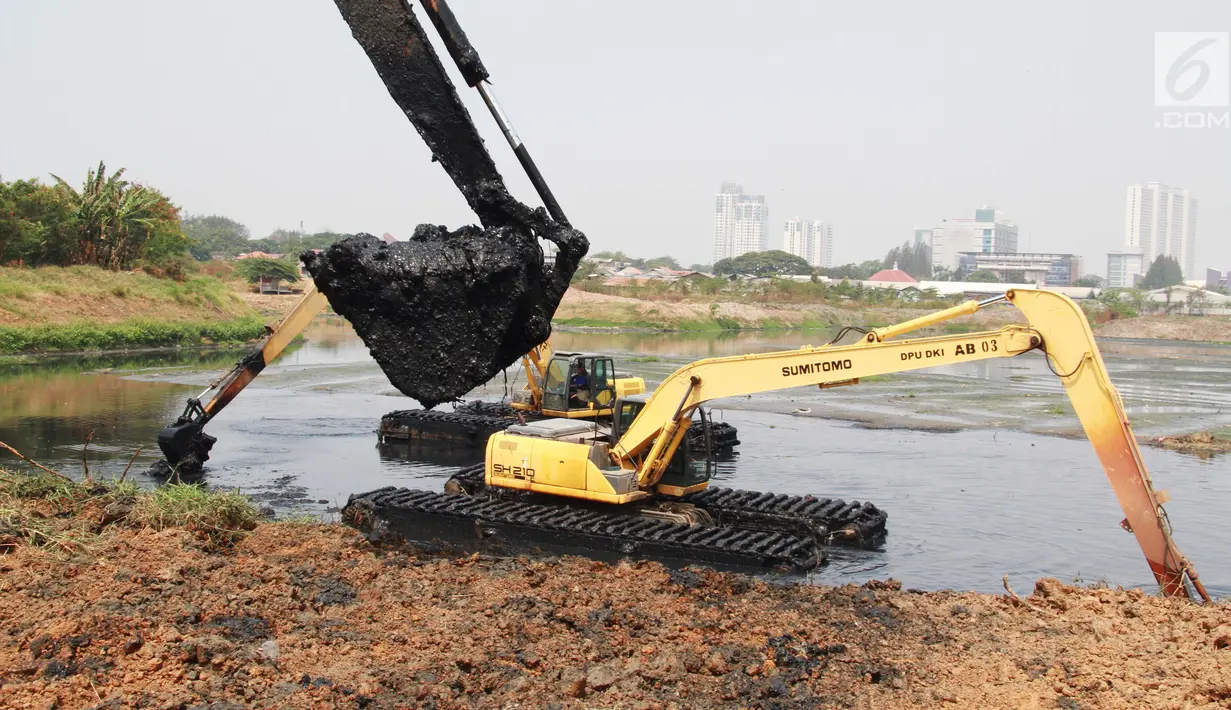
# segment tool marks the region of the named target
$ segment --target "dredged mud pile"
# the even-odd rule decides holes
[[[378,549],[340,525],[262,524],[229,551],[203,547],[198,537],[181,530],[150,532],[107,528],[87,555],[71,557],[19,544],[0,558],[0,693],[5,708],[244,707],[353,708],[719,708],[1022,708],[1225,707],[1231,698],[1231,618],[1223,604],[1202,607],[1128,591],[1078,589],[1045,579],[1020,603],[1003,595],[902,592],[892,581],[837,587],[778,585],[700,569],[670,570],[651,562],[602,563],[586,559],[460,556],[416,548]]]
[[[388,244],[366,233],[347,238],[318,254],[304,253],[303,263],[336,312],[348,318],[392,384],[427,408],[460,397],[493,377],[550,336],[551,319],[589,243],[581,232],[551,221],[542,209],[533,211],[510,198],[502,189],[492,187],[479,197],[501,213],[504,226],[484,228],[469,226],[450,232],[442,226],[420,225],[409,241]],[[547,266],[536,234],[560,247],[553,264]]]

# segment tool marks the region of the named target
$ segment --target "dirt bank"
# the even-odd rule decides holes
[[[735,574],[666,569],[655,563],[605,564],[584,559],[451,558],[418,550],[379,550],[341,526],[275,523],[261,525],[230,550],[211,550],[189,532],[116,529],[104,534],[86,557],[20,545],[0,557],[0,692],[10,708],[163,707],[633,707],[684,708],[941,707],[1086,708],[1226,706],[1231,696],[1231,617],[1223,605],[1200,607],[1129,591],[1076,589],[1045,579],[1019,604],[1004,596],[899,591],[892,585],[821,587],[772,585]]]
[[[0,326],[56,325],[87,321],[93,324],[111,324],[140,319],[164,322],[193,322],[230,320],[257,315],[230,286],[212,277],[196,276],[182,282],[157,278],[141,272],[116,272],[93,266],[25,268],[0,267]]]
[[[1182,316],[1178,315],[1166,316],[1150,315],[1115,320],[1095,326],[1095,333],[1101,337],[1163,339],[1194,341],[1231,343],[1231,318],[1218,316]]]
[[[733,328],[818,327],[845,326],[877,327],[918,317],[930,311],[926,309],[887,307],[859,304],[844,306],[817,304],[726,302],[706,303],[701,302],[648,300],[596,293],[572,289],[567,292],[555,317],[556,324],[570,326],[658,328],[672,330],[716,330]],[[1163,339],[1231,343],[1231,317],[1142,316],[1116,320],[1091,326],[1100,338]],[[1023,321],[1023,316],[1015,308],[1000,306],[960,318],[925,333],[961,332],[994,328]]]
[[[826,304],[791,304],[723,302],[716,303],[653,301],[569,289],[555,315],[556,322],[563,325],[647,327],[690,330],[717,330],[734,327],[783,327],[880,326],[916,318],[930,311],[918,309],[866,306],[839,307]],[[949,325],[950,329],[976,329],[997,327],[1020,320],[1020,314],[1015,309],[998,307],[953,320]]]

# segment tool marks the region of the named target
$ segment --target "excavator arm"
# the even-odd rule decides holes
[[[522,356],[522,364],[527,380],[527,387],[531,393],[531,404],[528,410],[538,412],[542,409],[544,383],[546,378],[548,364],[554,351],[546,341]]]
[[[189,399],[183,414],[171,425],[163,429],[157,437],[159,446],[168,463],[174,467],[199,445],[199,437],[205,425],[240,393],[266,366],[274,361],[317,314],[327,306],[327,299],[310,280],[305,291],[291,311],[275,327],[270,328],[254,348],[225,375],[213,383],[200,395]],[[203,404],[201,398],[213,391],[213,397]]]
[[[868,333],[861,343],[702,360],[683,367],[662,383],[611,451],[611,456],[623,469],[637,471],[637,487],[644,490],[654,487],[684,435],[693,409],[710,400],[809,385],[825,387],[855,383],[862,377],[1000,357],[1011,357],[1036,349],[1042,351],[1051,369],[1060,377],[1087,436],[1094,447],[1126,516],[1122,525],[1136,537],[1163,592],[1170,596],[1188,596],[1186,579],[1204,599],[1209,599],[1192,566],[1175,545],[1162,507],[1167,495],[1155,491],[1131,430],[1120,397],[1111,382],[1084,314],[1072,300],[1053,292],[1020,289],[980,302],[971,301],[936,313]],[[1025,313],[1028,325],[1010,325],[996,331],[901,340],[891,338],[967,314],[1005,299]]]

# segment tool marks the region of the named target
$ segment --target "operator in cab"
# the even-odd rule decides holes
[[[576,370],[569,383],[569,397],[571,406],[580,407],[584,407],[588,399],[589,391],[589,376],[585,368],[584,364],[579,362]]]

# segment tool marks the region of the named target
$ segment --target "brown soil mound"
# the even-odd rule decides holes
[[[1150,443],[1161,448],[1195,454],[1203,458],[1207,458],[1219,453],[1231,453],[1231,431],[1217,435],[1207,431],[1178,436],[1166,436],[1150,441]]]
[[[1141,591],[1085,590],[1042,579],[1030,598],[900,591],[896,582],[841,587],[779,586],[732,574],[665,568],[655,563],[605,564],[584,559],[450,558],[414,550],[381,551],[341,526],[264,524],[228,552],[209,551],[186,531],[109,530],[87,560],[20,545],[0,558],[0,696],[10,708],[159,707],[478,707],[782,708],[853,707],[1087,708],[1228,706],[1231,694],[1231,617],[1223,605],[1202,606],[1145,596]]]

